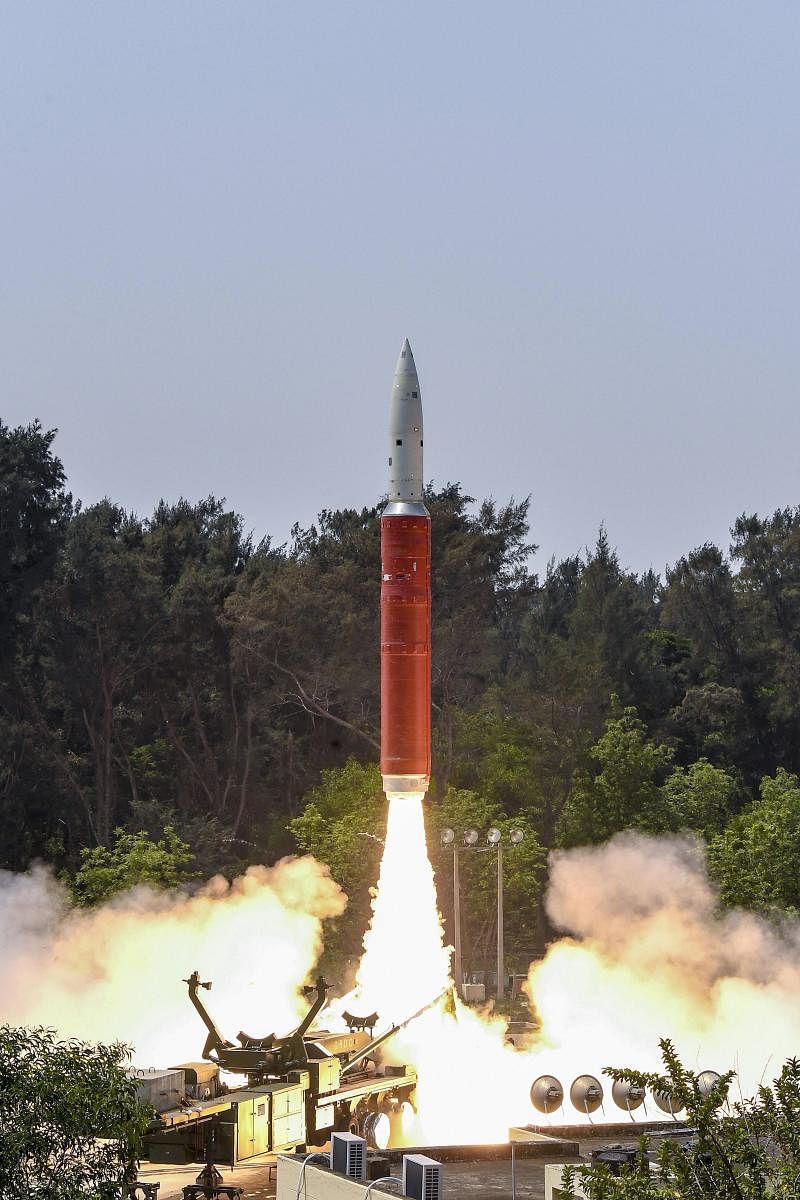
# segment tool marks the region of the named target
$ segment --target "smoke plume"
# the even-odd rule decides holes
[[[800,924],[788,919],[779,927],[741,910],[723,910],[707,874],[702,843],[690,836],[653,838],[625,832],[604,845],[552,854],[547,909],[553,924],[571,935],[553,944],[542,962],[531,966],[528,988],[542,1023],[545,1057],[554,1064],[568,1062],[596,1074],[605,1065],[658,1068],[658,1037],[672,1037],[688,1067],[738,1071],[741,1092],[751,1094],[763,1078],[770,1079],[783,1060],[800,1049]]]
[[[530,970],[527,990],[542,1024],[538,1036],[506,1042],[504,1020],[457,1005],[455,1018],[439,1005],[401,1032],[387,1050],[397,1060],[419,1068],[416,1140],[504,1140],[509,1125],[542,1118],[532,1110],[527,1092],[537,1074],[554,1073],[565,1085],[584,1072],[600,1076],[604,1065],[658,1068],[658,1038],[669,1035],[690,1068],[738,1071],[741,1093],[750,1094],[800,1047],[800,924],[788,919],[777,927],[747,912],[723,910],[707,875],[702,844],[690,836],[651,838],[627,832],[603,846],[553,853],[547,907],[552,923],[565,933]],[[199,1056],[206,1034],[181,982],[194,968],[215,983],[207,1002],[223,1033],[232,1038],[242,1028],[256,1037],[290,1029],[307,1007],[299,992],[321,953],[321,920],[342,913],[346,900],[323,866],[308,857],[284,860],[272,868],[254,867],[231,884],[217,876],[193,894],[137,888],[94,910],[74,909],[65,888],[43,867],[21,875],[0,872],[0,952],[4,966],[0,1021],[54,1027],[64,1036],[133,1043],[139,1066],[166,1066]],[[359,972],[359,998],[388,1019],[399,1019],[439,992],[447,978],[447,959],[425,845],[419,797],[394,801],[370,932]],[[607,1099],[606,1116],[618,1115]]]
[[[223,1033],[232,1038],[242,1027],[256,1037],[290,1029],[307,1006],[299,991],[322,951],[321,920],[342,913],[346,899],[325,868],[310,857],[283,860],[273,867],[254,866],[231,883],[218,875],[193,894],[181,890],[167,893],[139,886],[94,909],[73,908],[66,888],[43,866],[24,874],[0,873],[0,958],[4,965],[4,983],[0,993],[0,1022],[52,1027],[62,1035],[94,1041],[122,1041],[134,1045],[136,1063],[142,1066],[162,1066],[198,1058],[207,1033],[190,1004],[183,980],[196,968],[203,978],[215,981],[207,1002]]]

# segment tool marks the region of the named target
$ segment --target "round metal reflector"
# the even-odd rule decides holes
[[[654,1090],[652,1093],[653,1099],[658,1108],[662,1111],[670,1115],[674,1116],[683,1111],[679,1101],[675,1100],[670,1096],[665,1093]]]
[[[705,1098],[709,1093],[720,1081],[722,1075],[712,1070],[705,1070],[698,1075],[697,1080],[698,1088],[702,1097]]]
[[[589,1114],[595,1111],[601,1106],[604,1094],[601,1082],[589,1074],[578,1076],[573,1082],[570,1089],[570,1100],[573,1106],[579,1111]]]
[[[440,838],[443,845],[451,845],[455,839],[455,834],[452,828],[447,827],[441,830]]]
[[[464,843],[469,846],[473,846],[477,844],[479,837],[478,831],[474,829],[468,829],[464,835]]]
[[[621,1081],[614,1081],[612,1085],[612,1099],[618,1107],[626,1111],[631,1112],[637,1109],[643,1104],[645,1097],[645,1088],[634,1084]]]
[[[511,831],[510,835],[510,839],[512,844],[517,845],[524,839],[524,831],[520,829],[516,829]]]
[[[533,1107],[542,1113],[549,1114],[562,1107],[564,1096],[563,1087],[557,1078],[551,1075],[542,1075],[535,1080],[530,1089],[530,1097]]]
[[[491,827],[487,833],[487,840],[490,844],[495,845],[499,843],[502,837],[502,831],[496,827]]]
[[[717,1074],[716,1070],[702,1070],[697,1077],[697,1085],[700,1092],[700,1096],[704,1097],[708,1095],[712,1087],[716,1087],[718,1083],[722,1079],[722,1075]]]
[[[364,1136],[369,1146],[379,1149],[384,1149],[389,1145],[391,1129],[390,1116],[385,1112],[373,1111],[368,1113],[363,1122]]]

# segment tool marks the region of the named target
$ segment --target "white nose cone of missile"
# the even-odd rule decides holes
[[[406,337],[399,356],[394,378],[389,420],[388,501],[423,502],[423,425],[421,395],[417,371],[409,342]]]

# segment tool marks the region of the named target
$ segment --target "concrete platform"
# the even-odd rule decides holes
[[[467,1163],[510,1161],[510,1142],[495,1144],[445,1145],[401,1147],[384,1150],[378,1153],[393,1164],[400,1163],[404,1154],[423,1154],[443,1163]],[[578,1139],[568,1139],[532,1130],[527,1137],[515,1140],[515,1156],[518,1161],[525,1159],[541,1159],[549,1161],[565,1156],[576,1156],[580,1153]]]
[[[581,1140],[601,1138],[609,1142],[620,1141],[635,1143],[643,1136],[668,1134],[672,1132],[679,1136],[688,1132],[685,1123],[671,1119],[634,1122],[629,1120],[616,1122],[598,1121],[594,1123],[547,1125],[535,1123],[518,1128],[549,1137]]]
[[[658,1137],[670,1132],[687,1134],[686,1127],[671,1121],[663,1122],[594,1126],[520,1127],[518,1132],[525,1135],[522,1140],[515,1140],[517,1200],[543,1200],[545,1164],[586,1161],[592,1149],[620,1142],[634,1144],[643,1133]],[[448,1197],[470,1200],[511,1200],[511,1171],[510,1142],[480,1145],[408,1147],[371,1152],[389,1161],[392,1173],[397,1175],[403,1153],[423,1153],[445,1164],[445,1182]],[[275,1154],[267,1154],[242,1162],[235,1169],[219,1165],[225,1183],[242,1186],[246,1200],[272,1200],[276,1195]],[[201,1168],[200,1164],[183,1165],[143,1164],[139,1177],[145,1181],[160,1180],[159,1200],[180,1200],[183,1185],[194,1182]],[[378,1186],[374,1191],[397,1197],[397,1190]]]

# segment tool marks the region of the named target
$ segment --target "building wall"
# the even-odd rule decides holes
[[[369,1182],[353,1180],[310,1162],[305,1169],[305,1177],[298,1194],[298,1185],[302,1168],[303,1157],[290,1155],[278,1155],[276,1200],[352,1200],[362,1200]],[[385,1188],[378,1184],[371,1189],[370,1196],[390,1195],[396,1200],[400,1193],[397,1185],[389,1185]],[[392,1172],[400,1173],[398,1166]]]
[[[545,1200],[566,1200],[567,1192],[563,1190],[563,1177],[564,1164],[545,1165],[545,1179],[544,1192]],[[578,1181],[573,1186],[572,1195],[577,1198],[584,1197],[586,1194]]]

